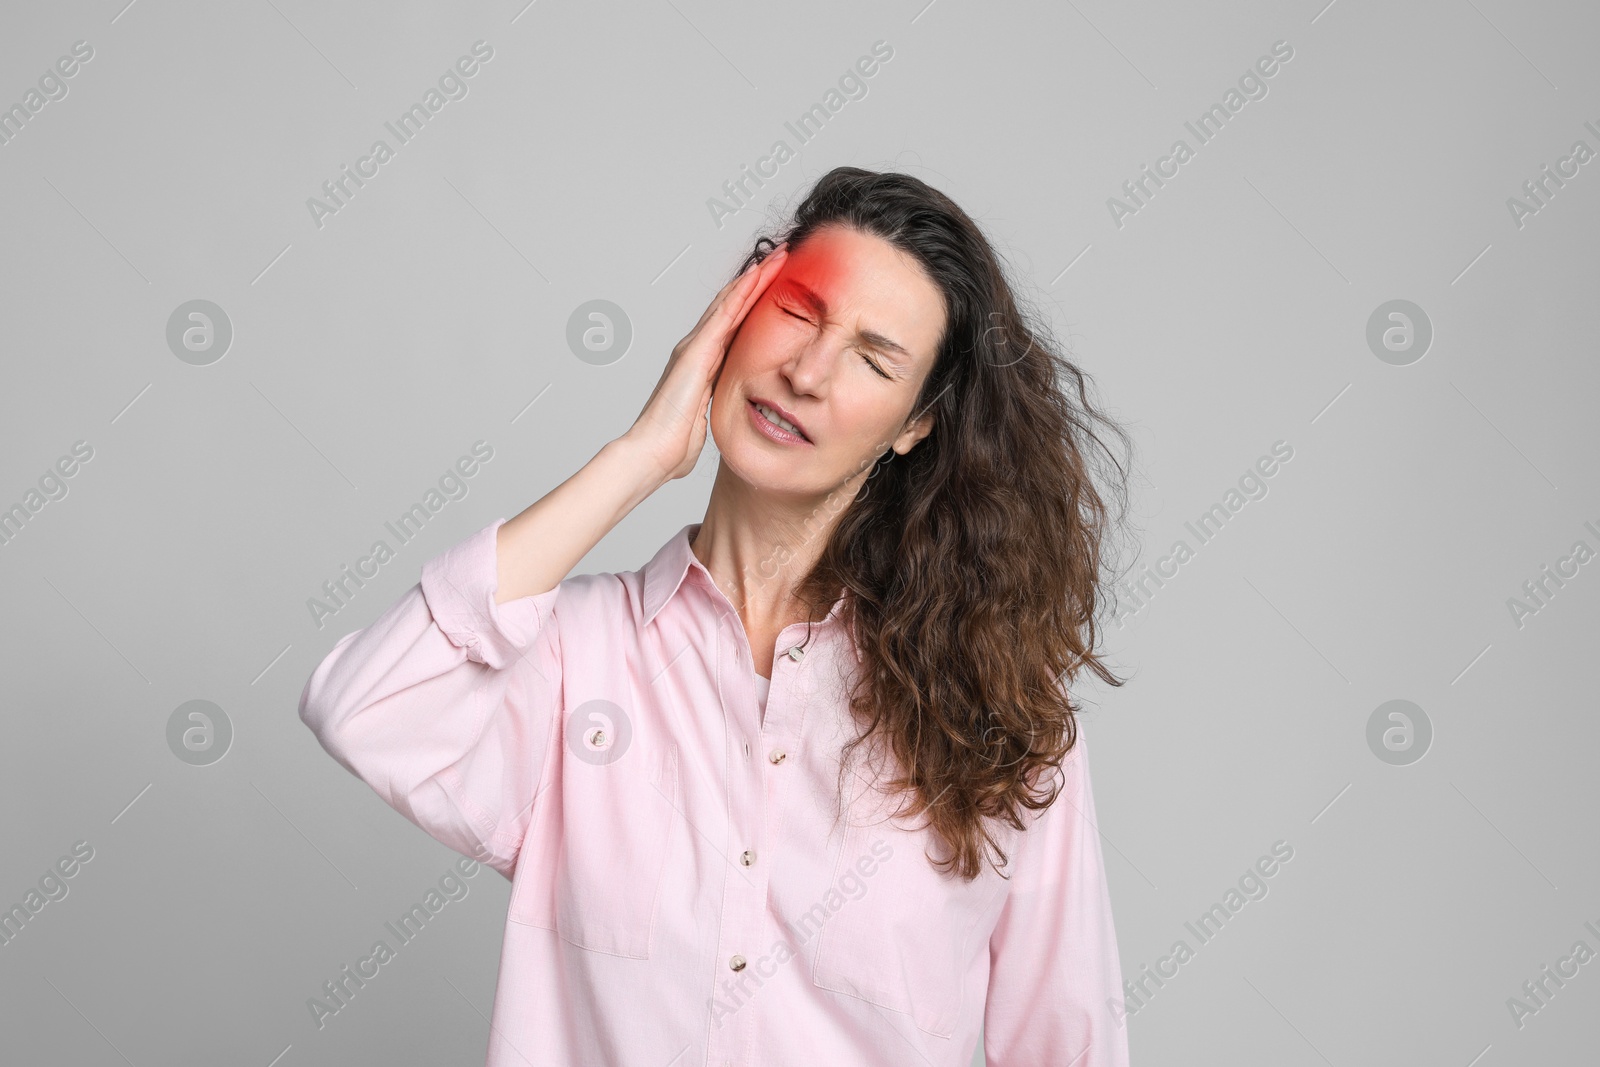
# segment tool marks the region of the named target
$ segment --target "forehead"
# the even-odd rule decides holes
[[[772,287],[779,292],[795,288],[784,283],[796,283],[816,293],[826,306],[828,317],[848,330],[875,332],[900,344],[919,361],[931,361],[944,326],[944,305],[941,293],[914,258],[883,239],[840,226],[826,226],[815,231],[792,252]]]

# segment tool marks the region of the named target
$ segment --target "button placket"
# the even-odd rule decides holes
[[[717,934],[716,957],[724,961],[712,977],[710,995],[721,1007],[707,1047],[707,1062],[723,1063],[732,1052],[750,1049],[759,1013],[743,1007],[763,984],[761,962],[763,918],[767,893],[766,864],[756,866],[756,847],[762,847],[771,825],[770,792],[757,756],[767,746],[751,647],[738,615],[729,614],[724,617],[735,632],[718,634],[719,639],[733,642],[722,646],[721,679],[728,726],[738,739],[739,752],[725,765],[723,778],[728,793],[723,858],[730,868],[722,879],[720,927]],[[735,695],[741,683],[745,688],[747,705]]]
[[[776,746],[769,751],[768,760],[774,766],[782,764],[787,757],[787,751],[781,746]],[[806,651],[799,645],[792,645],[783,652],[788,659],[797,664],[803,660]],[[768,716],[763,724],[763,732],[765,732],[767,724],[781,720],[784,716],[772,714],[777,709],[773,707],[769,696]],[[775,659],[772,683],[774,690],[779,686],[779,673],[776,665],[782,659]]]
[[[798,642],[785,646],[779,638],[770,674],[767,706],[754,735],[740,738],[745,758],[730,768],[729,783],[734,790],[753,789],[759,795],[741,818],[729,824],[728,861],[738,869],[725,879],[723,924],[718,949],[727,969],[715,984],[718,998],[732,1006],[760,995],[767,957],[761,955],[770,917],[767,911],[768,877],[773,867],[765,853],[785,843],[785,800],[803,786],[787,763],[790,752],[803,752],[804,732],[811,689],[801,683],[806,651]],[[709,1054],[712,1062],[717,1062],[726,1048],[748,1049],[758,1015],[740,1012],[729,1024],[714,1029]],[[737,792],[730,798],[732,808],[738,811],[744,798]],[[753,665],[742,661],[739,668],[754,677]],[[782,635],[792,641],[801,636],[798,631]],[[755,761],[764,758],[769,767],[764,771]],[[743,955],[755,949],[756,957]]]

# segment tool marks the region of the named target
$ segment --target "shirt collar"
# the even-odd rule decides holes
[[[681,587],[691,569],[697,569],[706,583],[715,589],[715,584],[709,573],[692,551],[691,544],[703,523],[691,523],[684,526],[665,543],[642,569],[643,581],[642,605],[643,609],[643,625],[648,626]],[[834,604],[826,617],[818,625],[835,623],[839,618],[844,600],[842,595]]]

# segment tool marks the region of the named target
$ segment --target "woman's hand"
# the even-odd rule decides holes
[[[728,284],[713,299],[693,329],[674,347],[661,377],[633,426],[624,435],[667,480],[679,479],[692,471],[703,448],[707,430],[706,414],[714,388],[733,336],[768,284],[782,268],[788,249],[781,245]]]

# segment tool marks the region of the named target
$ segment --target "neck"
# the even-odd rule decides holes
[[[690,548],[747,625],[754,624],[776,629],[793,622],[805,620],[807,608],[793,596],[800,581],[812,569],[851,497],[839,490],[820,498],[782,496],[754,489],[720,463],[705,516]]]

